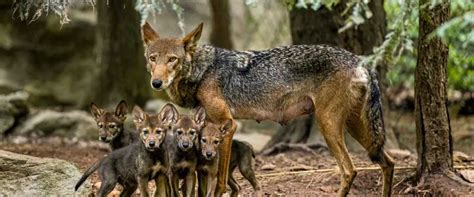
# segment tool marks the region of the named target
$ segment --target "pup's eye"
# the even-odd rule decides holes
[[[150,56],[149,59],[149,61],[154,62],[156,61],[156,56]]]
[[[103,128],[103,124],[101,123],[99,123],[98,126],[99,128]]]
[[[176,61],[177,59],[177,57],[173,57],[175,56],[171,57],[170,57],[168,61],[169,62],[171,63]]]
[[[196,131],[195,130],[191,130],[190,133],[191,135],[195,135],[196,133]]]
[[[149,134],[149,130],[147,129],[143,129],[142,131],[145,136]]]
[[[183,133],[183,131],[181,130],[177,130],[177,134],[180,135],[184,134]]]
[[[110,130],[111,129],[113,129],[117,126],[115,125],[109,125]]]
[[[202,143],[206,143],[208,141],[204,138],[202,138],[201,141]]]
[[[160,134],[162,131],[162,129],[156,129],[155,133],[156,131],[156,134]]]
[[[216,145],[217,145],[221,142],[218,140],[214,140],[213,144],[214,143]]]

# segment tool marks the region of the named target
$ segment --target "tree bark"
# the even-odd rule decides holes
[[[374,0],[369,3],[370,8],[374,15],[364,23],[356,28],[352,28],[340,33],[337,32],[344,24],[344,17],[340,15],[346,7],[346,1],[342,1],[331,10],[324,7],[316,11],[309,9],[299,9],[295,8],[290,11],[290,21],[293,44],[327,44],[340,47],[359,55],[366,55],[371,54],[374,47],[379,45],[383,42],[386,31],[386,15],[383,6],[383,0]],[[304,143],[308,144],[321,143],[323,140],[319,133],[318,125],[314,123],[314,116],[310,115],[296,119],[287,126],[281,127],[264,149],[269,148],[279,143]],[[382,92],[386,92],[386,65],[379,65],[379,78]],[[398,147],[397,141],[391,130],[388,130],[389,147]],[[388,111],[388,103],[383,97],[384,102],[385,112]],[[388,117],[388,113],[384,113],[384,117]]]
[[[424,8],[420,6],[419,15],[419,29],[417,65],[415,73],[415,104],[416,124],[417,142],[418,160],[417,177],[421,177],[425,173],[431,173],[442,172],[446,170],[453,171],[452,154],[452,140],[449,116],[447,105],[447,68],[448,46],[438,38],[429,39],[427,36],[449,18],[449,0],[444,0],[442,3],[431,10],[427,6]],[[420,0],[420,5],[431,2],[428,0]]]
[[[143,105],[150,96],[149,78],[145,68],[145,64],[143,44],[140,35],[140,15],[134,10],[135,1],[121,0],[116,0],[112,1],[106,0],[98,0],[96,5],[97,9],[97,50],[99,66],[99,75],[96,83],[92,89],[93,101],[100,104],[117,103],[123,99],[131,103]]]
[[[231,22],[229,4],[229,0],[210,0],[211,9],[213,22],[212,29],[210,37],[210,41],[212,45],[218,47],[228,49],[232,49],[233,45],[231,37]]]
[[[431,0],[420,0],[419,5],[419,24],[418,51],[417,65],[415,73],[415,105],[417,145],[418,159],[416,172],[414,176],[408,177],[407,182],[416,187],[409,187],[409,191],[421,195],[451,196],[464,195],[474,191],[474,184],[468,182],[455,172],[453,168],[453,144],[451,132],[449,113],[447,106],[447,71],[448,45],[444,43],[438,37],[430,38],[430,35],[435,29],[448,20],[450,12],[450,4],[449,0],[444,0],[430,10]],[[403,190],[408,191],[404,188],[395,188],[395,190]]]

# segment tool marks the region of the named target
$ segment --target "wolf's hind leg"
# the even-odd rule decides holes
[[[330,150],[335,158],[340,169],[341,177],[340,188],[338,192],[338,196],[345,196],[349,193],[353,180],[357,174],[354,170],[354,166],[350,157],[344,141],[344,137],[343,133],[344,123],[341,119],[341,114],[325,113],[327,114],[318,114],[317,118],[319,123],[321,127],[322,133]]]

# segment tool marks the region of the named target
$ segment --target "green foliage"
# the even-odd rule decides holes
[[[362,64],[373,68],[380,63],[386,64],[389,68],[387,76],[391,86],[403,86],[413,87],[417,53],[415,49],[418,36],[418,1],[409,1],[387,0],[385,4],[385,9],[387,13],[387,17],[389,33],[386,35],[386,39],[382,45],[374,49],[373,55],[363,58]],[[474,91],[474,3],[468,3],[464,0],[452,0],[451,5],[451,19],[442,25],[431,34],[429,38],[438,37],[449,44],[448,73],[448,84],[450,88],[462,91]],[[433,0],[431,3],[423,6],[433,7],[441,2],[441,0]]]

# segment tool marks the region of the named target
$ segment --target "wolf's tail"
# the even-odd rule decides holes
[[[75,186],[75,191],[79,190],[78,189],[89,176],[95,171],[96,171],[102,162],[102,160],[96,162],[86,170]]]
[[[368,129],[371,135],[373,140],[373,144],[369,152],[369,156],[372,161],[378,163],[384,158],[380,158],[384,155],[380,153],[382,153],[385,140],[385,130],[382,110],[381,95],[380,89],[379,87],[376,72],[369,70],[369,77],[370,75],[369,84],[369,88],[370,88],[368,100],[367,102],[366,113],[368,121]]]

